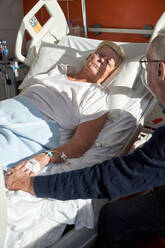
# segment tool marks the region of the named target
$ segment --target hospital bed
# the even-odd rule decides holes
[[[1,203],[0,222],[0,246],[1,248],[5,238],[5,248],[49,247],[53,248],[90,247],[96,237],[97,233],[96,229],[99,210],[101,206],[105,203],[105,200],[77,200],[64,202],[50,199],[37,199],[24,192],[6,192],[6,198],[2,171],[0,171],[0,199]],[[109,108],[109,117],[103,129],[97,138],[92,148],[88,151],[79,159],[72,159],[71,164],[71,168],[63,164],[55,168],[51,173],[60,173],[64,171],[73,170],[98,163],[110,158],[128,153],[136,140],[143,126],[145,120],[148,116],[157,102],[144,86],[145,80],[140,70],[138,59],[145,54],[148,44],[116,42],[124,47],[128,56],[118,73],[112,78],[107,79],[106,89],[109,93],[110,97]],[[53,65],[58,62],[70,64],[78,69],[82,65],[84,60],[90,52],[94,50],[97,45],[100,41],[80,37],[70,36],[66,20],[58,4],[55,0],[40,0],[24,18],[18,32],[16,44],[16,57],[31,68],[21,85],[20,89],[26,88],[28,83],[28,79],[37,74],[49,71]],[[34,17],[41,7],[45,6],[50,15],[50,19],[41,27],[39,21]],[[29,47],[27,56],[22,55],[21,50],[25,30],[27,30],[31,37],[31,42]],[[24,207],[18,211],[23,212],[27,210],[26,204],[27,204],[29,213],[25,216],[13,216],[12,224],[6,217],[6,209],[14,215],[21,202]],[[156,25],[151,39],[155,36],[157,32],[165,23],[165,13],[160,19]],[[75,228],[63,235],[66,225],[74,225]],[[20,217],[18,223],[17,222],[17,217]],[[24,224],[29,221],[30,224]]]

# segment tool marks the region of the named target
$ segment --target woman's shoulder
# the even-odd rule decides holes
[[[93,92],[103,95],[105,95],[107,97],[108,96],[108,92],[106,90],[101,84],[91,83],[89,89],[90,87],[90,91]]]

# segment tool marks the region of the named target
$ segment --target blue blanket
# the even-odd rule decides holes
[[[59,144],[59,128],[57,122],[52,120],[46,121],[42,113],[27,99],[23,96],[20,95],[13,98],[1,101],[0,102],[0,161],[3,165],[3,169],[6,170],[11,167],[17,164],[21,161],[38,153],[45,151],[45,150],[57,147]]]

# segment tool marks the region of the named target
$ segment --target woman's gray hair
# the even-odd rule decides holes
[[[151,49],[152,47],[152,57],[155,59],[161,60],[165,61],[165,28],[162,28],[158,33],[158,34],[154,39],[152,42]]]

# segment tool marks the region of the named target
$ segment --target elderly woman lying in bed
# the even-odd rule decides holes
[[[105,41],[100,43],[95,52],[89,55],[80,71],[74,73],[71,68],[65,65],[59,65],[46,74],[42,74],[38,75],[33,78],[33,84],[16,97],[11,104],[13,104],[12,108],[17,109],[17,118],[13,113],[9,113],[11,122],[18,125],[10,128],[10,124],[5,137],[11,135],[6,149],[2,144],[1,149],[1,163],[8,169],[9,167],[16,166],[8,170],[7,174],[9,175],[15,170],[19,169],[27,172],[28,174],[33,175],[39,170],[51,162],[65,162],[69,165],[69,158],[74,158],[79,157],[87,150],[91,147],[98,134],[103,127],[105,122],[108,110],[107,101],[107,95],[102,84],[109,75],[113,73],[122,62],[125,56],[125,54],[121,47],[109,41]],[[7,185],[9,189],[13,181],[8,180]],[[6,106],[8,101],[10,106],[10,99],[4,101]],[[4,133],[6,128],[4,124]],[[5,153],[3,147],[5,148]]]

